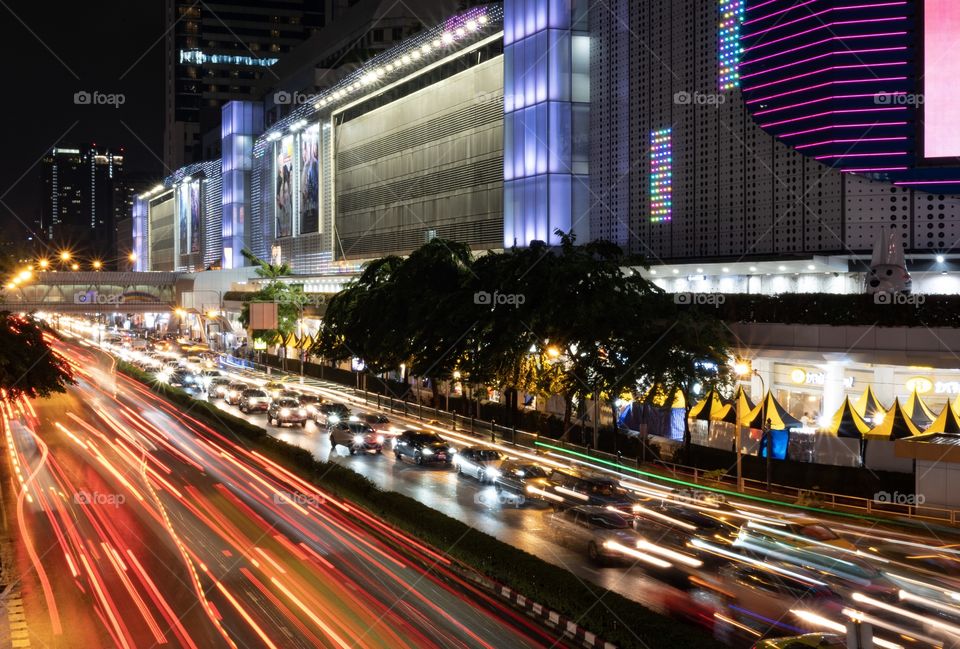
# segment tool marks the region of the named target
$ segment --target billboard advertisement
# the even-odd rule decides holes
[[[276,151],[275,166],[276,175],[275,180],[275,192],[276,200],[275,209],[276,223],[275,236],[279,238],[292,236],[293,215],[294,207],[294,187],[295,179],[293,167],[294,157],[294,136],[286,136],[278,143]]]
[[[178,186],[176,200],[177,225],[179,248],[179,255],[200,253],[201,245],[201,230],[200,181],[185,182]]]
[[[300,225],[299,232],[307,234],[319,232],[319,124],[300,134],[299,161],[300,178],[299,187]]]
[[[926,0],[923,7],[924,25],[923,45],[924,49],[923,128],[924,158],[947,158],[960,157],[960,106],[960,85],[957,81],[960,74],[960,59],[955,51],[957,36],[960,32],[960,4],[955,0]]]

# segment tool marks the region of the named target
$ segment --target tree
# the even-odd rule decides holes
[[[74,383],[72,373],[66,361],[54,353],[44,335],[44,327],[32,318],[0,312],[0,399],[10,401],[25,397],[32,398],[47,397],[54,393],[64,393],[66,386]]]
[[[286,282],[282,279],[293,274],[288,264],[275,265],[262,260],[247,249],[241,253],[257,267],[257,275],[262,278],[271,280],[255,292],[243,306],[238,320],[247,329],[250,324],[250,302],[276,303],[278,307],[278,326],[274,329],[252,331],[252,337],[268,341],[285,340],[296,331],[303,310],[309,300],[301,285]]]

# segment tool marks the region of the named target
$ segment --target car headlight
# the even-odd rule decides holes
[[[448,453],[451,455],[455,455],[457,454],[457,450],[456,449],[451,447],[451,448],[448,449]]]
[[[280,409],[280,416],[283,417],[288,417],[290,414],[290,410],[287,408],[284,408]]]
[[[382,435],[377,435],[376,440],[377,443],[379,444],[383,444],[384,442],[384,436]]]
[[[361,435],[355,435],[353,439],[354,444],[359,446],[364,444],[365,442],[364,437]]]
[[[311,405],[306,408],[307,412],[311,415],[315,415],[317,413],[317,409],[315,406]]]
[[[348,417],[348,420],[352,422],[359,422],[359,417],[355,415],[352,415]]]
[[[433,450],[432,450],[428,448],[424,448],[422,451],[422,455],[426,456],[430,456],[434,454]]]
[[[301,407],[298,411],[298,416],[304,417],[307,414],[306,409],[302,408]]]
[[[248,404],[251,405],[255,405],[259,404],[260,399],[257,397],[250,397],[248,400]]]
[[[335,415],[329,415],[328,418],[328,422],[332,423],[334,424],[339,423],[340,419],[339,416]]]
[[[501,473],[498,469],[490,468],[485,471],[487,476],[492,479],[500,478]]]

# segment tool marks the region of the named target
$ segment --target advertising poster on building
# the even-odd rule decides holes
[[[189,234],[190,218],[189,183],[183,183],[177,187],[176,200],[176,218],[178,238],[178,254],[183,255],[188,254],[190,247],[190,238]]]
[[[201,209],[200,200],[201,184],[198,180],[188,184],[188,189],[190,216],[190,229],[189,233],[190,241],[190,247],[189,249],[192,254],[199,254],[201,250]]]
[[[276,238],[288,237],[292,235],[294,187],[295,178],[293,173],[294,147],[294,139],[291,135],[282,139],[277,146],[275,167],[276,171],[275,186],[276,204],[275,208],[276,220]]]
[[[300,197],[300,233],[315,233],[319,231],[319,125],[315,125],[300,135],[299,159],[300,179],[299,187]]]

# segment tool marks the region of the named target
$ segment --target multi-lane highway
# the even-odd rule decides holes
[[[468,584],[449,566],[448,559],[352,506],[329,497],[272,462],[224,438],[123,376],[114,376],[110,357],[92,349],[57,343],[72,364],[80,381],[65,394],[45,400],[4,404],[3,427],[12,475],[9,519],[16,526],[15,550],[29,630],[29,647],[338,647],[484,647],[488,648],[564,646],[553,635]]]

